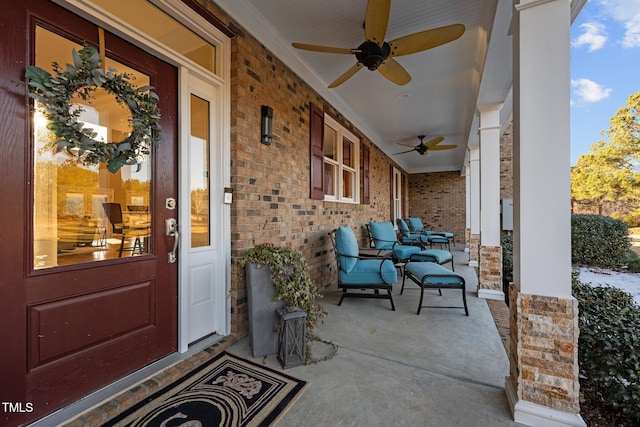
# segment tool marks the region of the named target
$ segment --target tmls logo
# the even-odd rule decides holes
[[[19,402],[2,402],[2,406],[3,412],[8,413],[29,413],[34,410],[32,402],[23,403]]]

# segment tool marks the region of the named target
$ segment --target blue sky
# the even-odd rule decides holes
[[[573,166],[579,156],[589,152],[591,145],[606,137],[601,136],[601,132],[608,130],[610,120],[619,108],[624,107],[630,95],[640,91],[640,0],[588,0],[571,29],[571,162]]]

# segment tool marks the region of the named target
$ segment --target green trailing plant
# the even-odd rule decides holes
[[[268,243],[262,243],[248,250],[239,261],[240,271],[244,271],[246,264],[251,263],[269,267],[272,281],[277,291],[276,299],[286,302],[289,307],[298,308],[306,312],[306,329],[307,343],[306,360],[307,364],[329,359],[335,355],[337,348],[334,344],[321,339],[314,334],[314,328],[327,314],[317,300],[322,297],[310,276],[307,262],[301,253],[290,248],[278,246]],[[311,341],[320,341],[333,347],[330,354],[320,359],[313,358],[311,351]]]
[[[571,222],[572,244],[572,264],[606,268],[621,268],[627,264],[629,255],[630,243],[627,224],[622,221],[607,216],[584,214],[574,214]]]
[[[106,163],[109,171],[115,174],[122,166],[139,164],[150,153],[151,145],[156,145],[161,138],[161,130],[159,124],[160,114],[157,108],[158,97],[152,90],[152,86],[135,87],[132,83],[133,77],[126,73],[116,73],[112,67],[105,71],[99,54],[94,47],[86,46],[78,51],[72,50],[73,64],[67,64],[63,67],[56,62],[52,63],[54,74],[36,66],[27,66],[25,75],[31,98],[35,99],[48,121],[47,127],[58,139],[52,143],[56,153],[61,151],[72,157],[77,158],[87,165]],[[85,126],[79,119],[83,109],[72,102],[75,96],[87,102],[91,101],[98,87],[115,96],[116,101],[130,110],[131,114],[130,118],[131,132],[122,142],[111,143],[96,139],[97,132]]]
[[[579,363],[581,376],[597,386],[604,400],[619,414],[621,425],[640,425],[640,348],[640,308],[629,293],[610,286],[594,286],[578,282],[574,274],[572,290],[579,304],[579,324],[580,332],[578,348]]]

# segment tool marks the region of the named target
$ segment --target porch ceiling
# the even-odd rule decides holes
[[[392,0],[386,41],[421,31],[457,23],[465,24],[466,30],[460,39],[426,51],[396,58],[413,78],[406,86],[398,86],[385,79],[380,73],[363,69],[339,87],[330,90],[326,87],[356,62],[354,56],[305,51],[292,48],[292,42],[354,48],[364,41],[363,21],[368,0],[215,0],[221,7],[348,118],[379,147],[409,173],[462,170],[468,143],[477,143],[476,104],[500,103],[508,99],[511,85],[511,37],[508,31],[511,19],[512,0]],[[420,134],[430,137],[445,136],[444,144],[456,144],[455,150],[430,152],[428,156],[420,156],[417,152],[395,155],[408,149],[397,143],[416,145]]]

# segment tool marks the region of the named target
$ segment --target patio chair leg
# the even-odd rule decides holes
[[[340,306],[342,303],[346,293],[346,289],[343,289],[342,295],[340,299],[338,304],[336,305]]]
[[[391,302],[392,310],[393,311],[395,311],[395,305],[392,296],[391,289],[387,290],[390,302]]]
[[[466,291],[465,286],[462,286],[462,290],[463,302],[465,313],[466,316],[469,316],[466,299]]]
[[[404,288],[405,284],[406,276],[406,269],[405,272],[402,276],[403,277],[401,289],[400,295],[404,294],[403,293]]]
[[[417,309],[417,313],[419,316],[422,307],[424,291],[424,287],[422,284],[420,285],[421,289],[419,302],[418,311]]]

